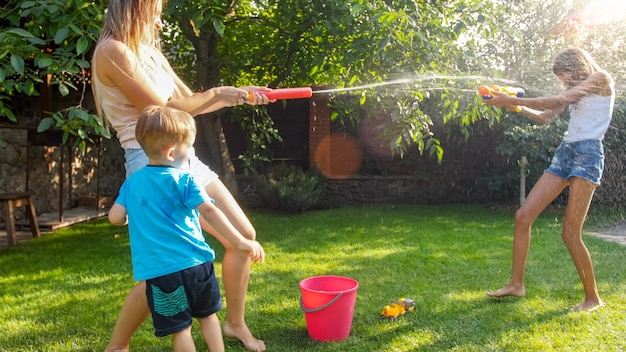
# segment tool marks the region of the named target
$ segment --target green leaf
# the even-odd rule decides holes
[[[26,8],[30,8],[36,5],[38,3],[35,1],[24,1],[21,6],[21,8],[26,9]]]
[[[55,62],[50,58],[42,58],[37,61],[37,66],[40,68],[44,68],[49,66],[53,64]]]
[[[86,37],[81,37],[77,42],[76,51],[78,55],[82,54],[88,50],[89,48],[90,42],[88,38]]]
[[[61,83],[60,85],[59,83],[59,87],[58,89],[62,96],[66,96],[69,95],[69,89],[66,85]]]
[[[60,28],[56,33],[54,37],[54,43],[57,44],[61,44],[67,37],[69,33],[69,27],[65,26],[67,27]]]
[[[54,119],[50,117],[46,117],[41,120],[37,128],[37,132],[42,132],[48,130],[55,122],[55,120]]]
[[[213,21],[213,26],[220,37],[224,36],[224,32],[225,28],[224,24],[220,19],[216,18],[214,18]]]
[[[7,31],[10,33],[11,33],[24,37],[29,38],[34,36],[29,32],[23,29],[19,28],[13,28]]]
[[[11,59],[10,57],[11,64],[15,71],[21,75],[24,75],[24,59],[21,57],[17,55],[11,55]]]

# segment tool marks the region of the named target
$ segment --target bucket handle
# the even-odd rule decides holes
[[[302,310],[306,313],[311,313],[320,311],[328,307],[340,299],[340,298],[343,294],[343,292],[338,292],[340,293],[331,300],[325,304],[317,308],[305,308],[303,304],[303,302],[302,295],[300,298],[300,306]]]

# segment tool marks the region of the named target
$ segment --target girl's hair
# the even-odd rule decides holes
[[[116,39],[124,43],[136,54],[138,54],[140,44],[144,44],[159,47],[159,34],[155,23],[156,19],[160,19],[163,8],[163,0],[110,0],[99,41],[103,41],[110,38]]]
[[[186,112],[169,107],[157,106],[148,106],[141,114],[136,126],[135,133],[136,138],[148,156],[158,156],[164,148],[178,145],[186,141],[193,143],[196,133],[196,127],[194,118]]]
[[[593,73],[599,71],[603,71],[601,67],[599,66],[588,52],[582,49],[576,48],[570,48],[572,49],[567,49],[559,53],[554,60],[553,73],[558,75],[563,73],[571,75],[572,81],[576,84],[584,80]]]

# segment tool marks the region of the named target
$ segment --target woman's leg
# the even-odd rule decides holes
[[[575,310],[582,310],[589,311],[597,309],[603,305],[598,293],[592,261],[587,248],[582,239],[582,228],[587,215],[596,186],[585,179],[572,176],[569,195],[564,221],[562,238],[570,253],[582,282],[585,293],[585,300],[581,303],[572,308]]]
[[[546,172],[540,178],[534,186],[525,201],[515,215],[515,221],[513,245],[511,278],[509,283],[500,289],[492,292],[488,292],[487,295],[494,297],[512,296],[521,297],[525,296],[525,291],[524,280],[526,263],[530,246],[530,241],[532,224],[538,216],[562,191],[566,187],[568,183],[556,175]]]
[[[145,281],[140,281],[128,294],[121,310],[112,335],[106,349],[107,352],[124,352],[129,351],[130,342],[133,334],[148,316],[150,312],[147,302]]]
[[[225,246],[225,252],[222,264],[222,278],[226,299],[226,319],[223,330],[224,335],[240,340],[249,351],[265,351],[266,347],[263,341],[255,338],[250,331],[245,322],[245,304],[250,272],[250,259],[247,254],[234,248],[230,243],[209,227],[204,227]],[[242,209],[232,195],[219,179],[206,185],[206,191],[214,200],[217,207],[222,211],[237,230],[248,239],[256,239],[256,231]]]

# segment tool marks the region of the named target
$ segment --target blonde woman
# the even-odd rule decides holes
[[[561,144],[556,151],[551,164],[533,187],[525,201],[515,215],[511,280],[506,286],[486,294],[493,297],[513,296],[522,297],[526,294],[524,282],[526,262],[529,250],[532,224],[537,217],[563,190],[569,187],[569,192],[562,230],[562,238],[572,258],[583,285],[585,297],[583,302],[571,308],[577,311],[592,311],[604,305],[599,295],[592,262],[589,252],[582,239],[582,228],[596,188],[600,183],[604,166],[604,156],[603,139],[612,118],[615,97],[614,82],[611,76],[596,63],[589,53],[581,49],[574,48],[563,51],[556,56],[553,67],[553,72],[563,83],[566,90],[555,96],[532,98],[520,98],[496,93],[492,99],[482,100],[486,103],[498,107],[510,107],[520,106],[522,115],[538,123],[547,123],[568,107],[570,111],[570,118],[567,131]]]
[[[142,110],[151,105],[172,107],[186,112],[193,116],[241,104],[268,104],[268,98],[256,93],[251,102],[248,98],[249,91],[264,88],[256,87],[218,87],[194,93],[179,79],[162,53],[158,43],[163,5],[162,0],[110,0],[102,32],[96,47],[92,65],[94,94],[99,114],[112,126],[121,145],[125,152],[127,177],[147,164],[148,159],[135,137],[135,127]],[[249,351],[266,351],[265,343],[253,336],[245,322],[245,303],[250,271],[250,257],[238,250],[204,221],[203,228],[220,241],[226,249],[222,263],[222,277],[227,305],[226,320],[223,327],[223,334],[240,340]],[[248,239],[255,240],[256,232],[246,215],[216,174],[200,161],[191,150],[189,162],[185,166],[205,189],[216,205],[240,233]],[[145,281],[141,281],[127,296],[107,348],[108,351],[128,351],[132,335],[149,314],[145,293]]]

